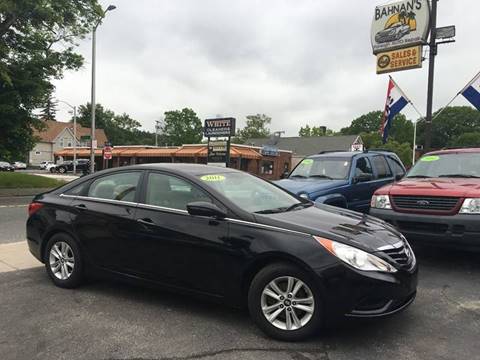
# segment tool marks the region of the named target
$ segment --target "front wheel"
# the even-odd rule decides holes
[[[79,286],[83,279],[83,263],[80,248],[72,237],[65,233],[54,234],[48,242],[46,248],[44,260],[47,273],[56,286],[66,288],[73,288]]]
[[[66,168],[62,167],[61,167],[58,169],[59,173],[64,174],[66,172]]]
[[[248,297],[248,305],[251,316],[254,321],[265,333],[274,338],[286,341],[296,341],[306,339],[322,326],[322,304],[320,292],[310,277],[302,270],[292,265],[279,263],[270,265],[261,270],[255,277],[250,286]]]

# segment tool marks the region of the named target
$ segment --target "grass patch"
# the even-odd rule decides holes
[[[0,189],[3,188],[54,188],[62,185],[66,183],[65,181],[58,180],[41,176],[12,172],[0,172]]]

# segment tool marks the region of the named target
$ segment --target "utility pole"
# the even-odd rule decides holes
[[[95,90],[96,60],[96,32],[97,28],[101,23],[105,16],[107,12],[116,9],[116,6],[110,4],[98,20],[93,29],[92,34],[92,68],[91,101],[91,130],[90,163],[90,173],[93,173],[95,169],[95,150],[96,146],[95,131],[95,112],[96,108],[95,97]]]
[[[156,120],[155,123],[156,121],[155,130],[155,146],[158,147],[158,136],[159,126],[160,120]]]
[[[427,107],[425,123],[425,151],[428,152],[431,146],[431,135],[432,119],[433,97],[434,76],[435,56],[437,55],[436,32],[437,4],[438,0],[431,0],[432,8],[431,7],[430,26],[429,55],[429,68],[428,79],[427,102]]]

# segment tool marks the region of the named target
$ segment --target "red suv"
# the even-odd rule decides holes
[[[422,157],[401,181],[383,187],[377,190],[371,200],[371,207],[370,214],[391,223],[410,240],[414,242],[433,243],[443,245],[480,250],[480,148],[469,148],[467,149],[452,149],[430,152]]]

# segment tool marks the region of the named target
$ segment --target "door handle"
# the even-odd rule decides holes
[[[85,204],[78,204],[74,206],[76,208],[80,210],[86,210],[87,208]]]
[[[154,223],[154,221],[152,219],[148,218],[139,218],[141,219],[137,219],[137,222],[148,225],[153,225]]]

